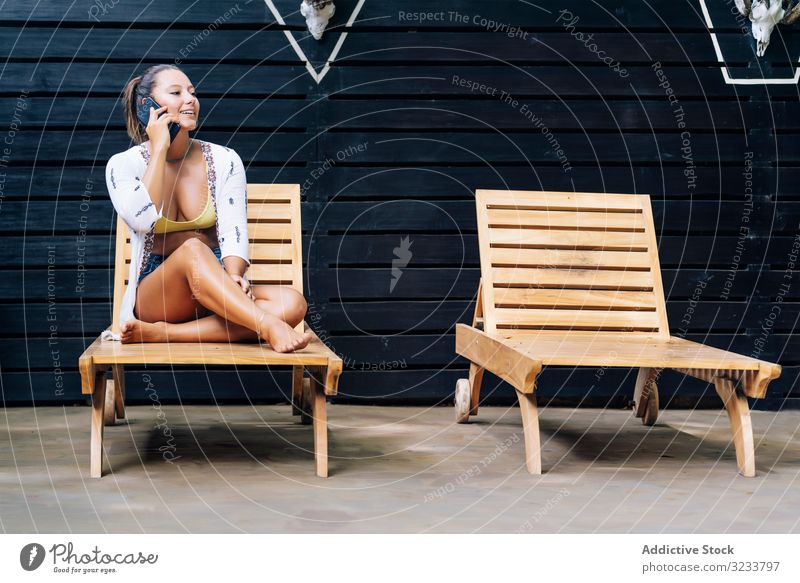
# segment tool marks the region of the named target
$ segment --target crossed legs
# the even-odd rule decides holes
[[[228,276],[209,247],[198,239],[189,239],[171,254],[149,275],[138,285],[135,311],[137,318],[121,324],[121,342],[222,342],[256,340],[260,337],[268,341],[276,351],[287,352],[307,346],[311,335],[298,333],[292,328],[304,318],[307,306],[303,296],[291,288],[279,286],[253,286],[254,301]]]

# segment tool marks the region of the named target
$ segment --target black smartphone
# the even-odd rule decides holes
[[[157,110],[161,107],[153,98],[148,96],[143,104],[140,104],[137,110],[137,116],[141,124],[142,124],[146,127],[149,121],[150,111],[150,106]],[[180,124],[171,121],[168,125],[170,136],[170,141],[171,143],[180,131]]]

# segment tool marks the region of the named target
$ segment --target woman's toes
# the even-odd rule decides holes
[[[292,344],[293,350],[297,350],[303,348],[309,344],[310,338],[310,334],[306,332],[303,335],[296,338],[295,339]]]
[[[311,335],[307,332],[302,335],[300,335],[290,326],[285,322],[278,320],[274,320],[271,327],[267,331],[268,340],[273,349],[277,352],[289,352],[300,349],[307,345]]]

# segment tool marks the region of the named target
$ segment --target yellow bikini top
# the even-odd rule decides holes
[[[161,234],[179,231],[210,228],[216,224],[217,216],[211,201],[210,185],[205,208],[198,217],[193,220],[187,221],[174,221],[164,217],[160,217],[156,222],[154,226],[154,233]],[[206,174],[208,177],[208,164],[206,160]]]

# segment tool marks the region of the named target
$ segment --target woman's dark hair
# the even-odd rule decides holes
[[[172,69],[180,71],[179,67],[173,64],[158,64],[149,67],[142,75],[135,77],[129,81],[125,87],[123,94],[123,109],[126,123],[127,133],[136,144],[140,144],[146,141],[148,138],[145,128],[139,121],[137,115],[137,108],[139,103],[145,98],[151,95],[152,85],[157,74],[164,70]]]

